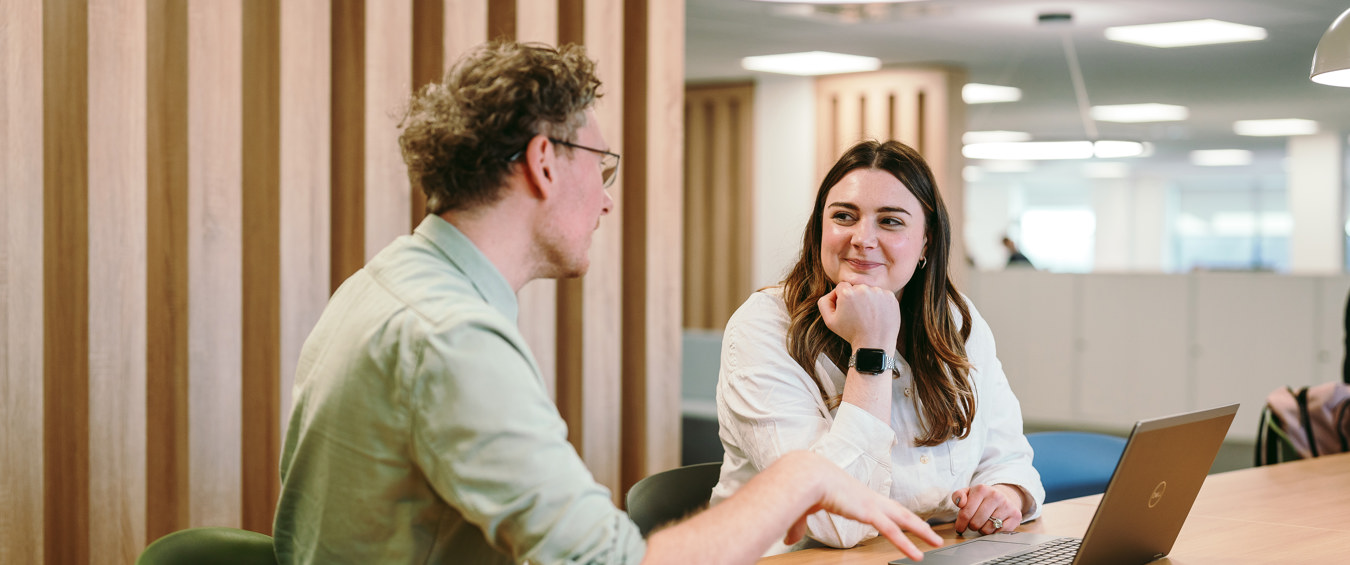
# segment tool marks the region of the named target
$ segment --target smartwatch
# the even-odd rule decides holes
[[[855,368],[860,373],[874,375],[893,370],[895,366],[895,359],[887,354],[884,350],[871,348],[858,348],[851,356],[849,360],[849,367]]]

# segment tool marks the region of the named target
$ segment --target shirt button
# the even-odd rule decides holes
[[[920,458],[920,462],[923,464],[928,464],[930,460],[929,456],[927,455],[922,455]]]
[[[903,391],[904,396],[906,397],[910,397],[912,393],[911,389],[907,387]]]

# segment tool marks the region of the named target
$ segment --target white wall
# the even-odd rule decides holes
[[[815,86],[813,78],[778,75],[762,75],[756,78],[754,106],[754,149],[753,261],[751,281],[755,289],[779,283],[797,257],[806,221],[811,211],[819,179],[815,170]]]

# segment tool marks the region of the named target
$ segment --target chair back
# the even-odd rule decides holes
[[[709,502],[712,490],[719,481],[721,462],[711,462],[681,467],[661,472],[639,480],[626,494],[626,505],[629,516],[638,526],[643,536],[647,536],[660,525],[679,520],[704,508]]]
[[[240,529],[224,527],[199,527],[174,532],[160,538],[148,546],[137,559],[136,565],[277,565],[272,536]]]
[[[1045,503],[1066,499],[1104,493],[1123,452],[1126,442],[1125,438],[1100,433],[1060,431],[1030,433],[1026,436],[1034,451],[1033,465],[1039,473],[1046,492]]]

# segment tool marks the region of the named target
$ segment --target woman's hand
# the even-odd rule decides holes
[[[953,526],[958,533],[963,533],[969,528],[987,535],[1000,531],[1013,531],[1021,524],[1023,503],[1021,490],[1016,487],[1004,484],[996,485],[977,485],[956,490],[952,495],[952,500],[960,510]]]
[[[893,354],[901,324],[901,317],[898,301],[893,293],[878,287],[840,282],[833,290],[818,301],[822,319],[828,328],[855,348],[877,348]]]

